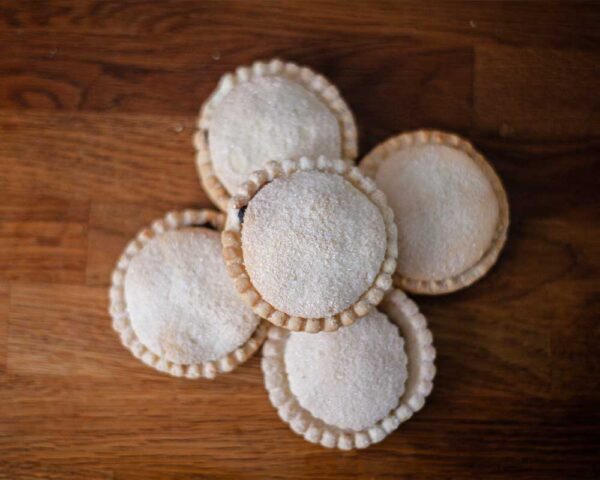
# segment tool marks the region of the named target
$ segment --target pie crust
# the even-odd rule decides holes
[[[223,357],[212,361],[192,364],[182,364],[173,362],[150,351],[139,339],[132,326],[127,308],[125,290],[125,279],[128,268],[133,258],[142,250],[144,246],[154,238],[167,232],[189,227],[206,225],[212,227],[218,231],[222,230],[225,218],[223,214],[212,210],[187,210],[178,212],[170,212],[163,218],[155,221],[148,227],[141,230],[133,240],[129,243],[118,261],[115,269],[112,274],[112,282],[109,292],[109,312],[112,318],[113,329],[119,334],[122,343],[134,356],[155,369],[173,376],[194,379],[202,377],[212,379],[219,373],[230,372],[253,355],[260,347],[266,336],[267,324],[261,320],[251,337],[242,345]]]
[[[272,405],[276,408],[281,419],[288,424],[293,431],[302,436],[308,441],[325,447],[346,450],[357,448],[365,448],[382,440],[423,407],[426,398],[432,390],[435,373],[434,361],[436,353],[432,343],[433,339],[425,318],[419,311],[417,306],[401,290],[394,290],[386,296],[379,309],[387,314],[388,318],[397,325],[403,338],[408,362],[408,376],[403,394],[399,400],[397,406],[386,416],[368,428],[358,431],[340,428],[326,423],[302,407],[296,397],[291,391],[285,363],[285,348],[290,332],[279,327],[271,327],[268,332],[268,337],[263,348],[262,369],[264,374],[265,384]],[[327,386],[323,385],[324,394]]]
[[[371,178],[375,178],[378,169],[389,156],[405,148],[417,146],[436,145],[445,146],[463,153],[472,160],[489,183],[498,205],[498,219],[490,244],[476,263],[460,272],[440,279],[417,279],[400,273],[401,261],[399,256],[397,269],[394,275],[394,284],[400,288],[413,293],[424,294],[440,294],[449,293],[468,286],[484,276],[495,263],[506,241],[509,222],[509,207],[506,193],[500,180],[493,168],[479,152],[466,140],[456,135],[432,130],[420,130],[395,136],[375,147],[364,159],[360,165],[361,171]],[[403,219],[395,217],[397,224]]]
[[[222,234],[223,252],[228,272],[233,279],[237,290],[245,301],[257,315],[268,320],[275,325],[294,331],[318,332],[323,330],[334,331],[340,327],[354,323],[357,319],[364,316],[375,306],[381,302],[385,294],[392,286],[392,275],[396,268],[397,246],[396,227],[394,223],[392,210],[387,206],[385,197],[372,180],[367,178],[355,167],[342,160],[331,160],[321,157],[317,161],[303,157],[297,161],[267,162],[265,170],[255,172],[240,186],[239,194],[230,199],[226,226]],[[288,178],[297,172],[310,172],[310,171],[326,173],[342,177],[376,206],[381,215],[385,230],[385,250],[381,264],[372,284],[348,308],[326,317],[312,318],[291,315],[275,307],[265,300],[253,284],[245,265],[242,244],[243,216],[246,208],[257,193],[268,183],[278,178]]]
[[[208,131],[215,108],[231,90],[238,85],[260,77],[281,77],[295,82],[317,97],[336,117],[340,129],[341,143],[341,150],[339,154],[342,158],[351,162],[356,158],[358,150],[358,143],[356,125],[351,111],[341,96],[337,88],[321,75],[308,68],[276,59],[266,62],[257,61],[248,67],[239,67],[232,73],[228,73],[221,78],[217,88],[202,106],[198,122],[198,128],[193,137],[193,141],[196,151],[196,164],[203,187],[210,198],[222,211],[226,211],[230,194],[216,174],[214,169],[208,144]]]

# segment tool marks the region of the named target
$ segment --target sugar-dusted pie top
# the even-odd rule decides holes
[[[341,156],[341,131],[336,117],[319,98],[296,82],[277,76],[254,78],[237,85],[214,107],[209,128],[209,148],[214,171],[230,194],[235,193],[237,186],[246,179],[249,173],[262,168],[270,160],[296,159],[303,155],[315,157],[323,155],[333,158]]]
[[[374,178],[379,188],[386,194],[390,206],[394,211],[398,233],[398,255],[397,270],[402,276],[418,280],[441,280],[460,274],[478,262],[493,242],[499,218],[499,203],[489,179],[477,164],[463,151],[444,145],[425,144],[406,147],[391,153],[378,167]]]
[[[241,236],[245,268],[254,287],[269,304],[288,315],[309,318],[320,318],[332,316],[351,306],[373,283],[381,267],[386,251],[386,227],[380,210],[368,197],[339,175],[317,171],[298,171],[287,177],[280,177],[262,187],[250,201],[244,214]]]
[[[155,354],[179,364],[193,364],[216,360],[228,354],[247,341],[258,325],[259,320],[239,298],[226,271],[221,252],[219,233],[205,228],[186,228],[174,231],[169,231],[150,240],[136,256],[132,258],[125,277],[125,300],[132,327],[141,342]]]
[[[396,325],[392,324],[383,313],[374,310],[365,317],[349,327],[333,332],[322,332],[315,334],[300,332],[291,332],[285,347],[284,359],[291,392],[297,399],[299,404],[311,414],[329,424],[339,428],[357,431],[369,428],[388,415],[398,404],[404,392],[407,375],[407,362],[403,340]]]

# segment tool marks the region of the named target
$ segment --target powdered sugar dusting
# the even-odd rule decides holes
[[[125,298],[133,329],[141,342],[152,352],[175,363],[190,364],[212,361],[221,358],[246,342],[257,327],[259,320],[239,299],[227,274],[222,256],[219,233],[204,228],[187,228],[165,233],[151,240],[131,261],[125,277]]]
[[[360,430],[371,427],[378,421],[384,418],[397,406],[404,391],[407,377],[406,357],[403,340],[396,325],[392,324],[382,312],[374,311],[353,325],[332,333],[323,332],[316,334],[297,332],[291,333],[286,343],[284,357],[290,388],[300,405],[314,416],[329,424],[344,429]]]
[[[376,205],[361,192],[339,175],[314,171],[293,173],[290,177],[278,178],[262,188],[247,205],[242,231],[242,243],[245,267],[254,286],[267,302],[289,315],[310,318],[320,318],[334,315],[349,307],[372,285],[384,259],[386,247],[386,232],[383,218]]]
[[[255,78],[238,85],[217,104],[209,127],[209,148],[215,172],[230,194],[234,193],[237,186],[246,179],[249,173],[262,168],[268,161],[294,159],[304,155],[316,158],[321,155],[335,158],[341,156],[341,132],[335,115],[312,93],[293,81],[277,76]]]
[[[398,232],[398,242],[399,250],[397,271],[403,276],[419,280],[440,280],[460,274],[477,263],[492,243],[499,216],[498,201],[491,185],[484,173],[466,153],[443,145],[421,145],[404,148],[391,154],[378,168],[375,179],[379,187],[387,196],[389,204],[394,211]]]

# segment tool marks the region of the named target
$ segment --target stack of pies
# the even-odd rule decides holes
[[[334,85],[308,68],[275,60],[241,68],[223,77],[202,108],[195,137],[196,163],[202,186],[221,212],[206,209],[172,212],[141,231],[127,246],[114,270],[110,292],[110,313],[123,345],[144,362],[162,372],[191,379],[229,373],[255,353],[264,341],[262,367],[269,398],[282,419],[309,442],[341,449],[364,448],[383,439],[422,407],[433,386],[435,352],[426,319],[404,292],[433,295],[455,291],[480,279],[494,264],[507,237],[508,205],[503,186],[489,163],[466,140],[451,134],[425,130],[395,136],[373,149],[356,168],[357,134],[352,113]]]

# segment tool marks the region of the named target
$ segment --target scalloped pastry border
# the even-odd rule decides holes
[[[434,295],[454,292],[472,284],[484,276],[495,263],[506,241],[509,222],[509,206],[506,192],[500,179],[488,161],[473,146],[470,142],[457,135],[435,130],[418,130],[411,132],[403,133],[390,138],[377,146],[364,158],[359,167],[367,176],[374,178],[379,165],[388,158],[391,153],[410,146],[431,144],[447,146],[461,151],[468,155],[481,170],[490,182],[496,196],[499,207],[499,217],[494,237],[489,247],[477,263],[457,275],[441,280],[422,280],[405,277],[398,272],[394,273],[394,284],[412,293]]]
[[[329,80],[307,67],[302,67],[290,62],[284,62],[279,59],[274,59],[268,62],[257,61],[248,67],[239,67],[232,73],[228,73],[222,76],[217,87],[201,108],[197,126],[198,130],[194,133],[193,142],[196,152],[196,165],[202,185],[211,199],[222,211],[226,211],[227,205],[230,195],[215,173],[210,155],[207,140],[208,131],[212,114],[216,105],[237,85],[255,78],[271,76],[281,76],[298,83],[319,98],[337,118],[341,133],[342,141],[342,150],[341,155],[345,160],[354,161],[358,153],[358,137],[356,125],[352,112],[341,96],[338,89]]]
[[[337,448],[342,450],[361,449],[381,441],[424,406],[425,400],[432,390],[436,371],[434,363],[436,353],[433,344],[433,336],[428,328],[426,319],[419,311],[417,305],[400,290],[393,290],[386,297],[380,308],[400,329],[405,342],[405,346],[408,363],[408,376],[405,391],[399,400],[398,406],[385,417],[369,428],[359,431],[341,429],[322,421],[303,408],[290,390],[284,358],[285,345],[290,332],[277,327],[270,327],[263,351],[262,366],[265,384],[272,405],[276,408],[281,419],[288,424],[293,431],[302,436],[308,441],[329,448]]]
[[[366,177],[355,167],[342,160],[331,160],[321,156],[316,161],[303,157],[296,161],[290,160],[281,163],[268,161],[264,169],[252,173],[247,181],[240,185],[238,192],[229,202],[227,222],[222,234],[223,252],[228,272],[234,280],[235,287],[245,301],[256,314],[276,325],[294,331],[304,331],[312,333],[323,331],[333,331],[344,325],[349,325],[369,313],[372,308],[381,302],[386,292],[392,288],[393,281],[392,275],[396,268],[397,248],[397,231],[393,216],[393,212],[388,205],[384,194],[376,186],[373,180]],[[242,225],[238,216],[238,210],[248,204],[256,193],[267,183],[284,176],[289,176],[298,171],[311,171],[313,170],[340,175],[365,195],[378,207],[385,224],[387,245],[384,259],[373,284],[353,305],[331,317],[321,318],[310,318],[291,316],[266,302],[252,284],[244,265],[241,235]]]
[[[133,257],[153,238],[166,232],[190,226],[209,225],[220,231],[224,227],[225,218],[224,214],[210,209],[198,210],[189,209],[182,211],[174,211],[167,213],[164,217],[153,222],[150,226],[143,228],[125,248],[112,274],[111,286],[109,290],[109,312],[112,318],[113,329],[117,332],[123,345],[138,359],[157,370],[178,377],[184,377],[190,379],[205,378],[212,379],[219,373],[225,373],[234,370],[239,364],[243,363],[257,351],[266,337],[267,329],[267,323],[262,319],[250,338],[242,345],[222,358],[213,361],[194,364],[180,364],[169,361],[155,354],[141,343],[131,325],[125,299],[124,285],[127,269]]]

